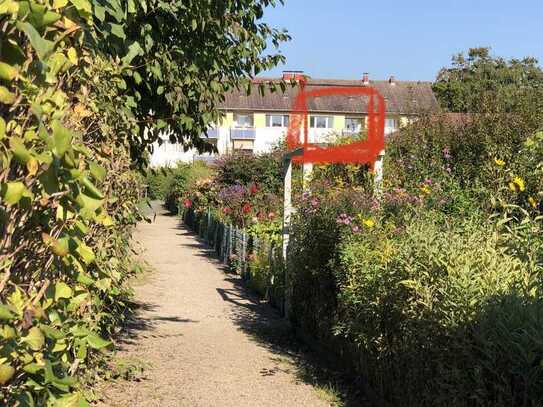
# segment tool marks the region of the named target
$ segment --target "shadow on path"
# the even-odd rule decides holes
[[[228,272],[226,267],[215,257],[215,253],[196,234],[189,231],[181,223],[175,228],[180,231],[179,235],[191,236],[196,242],[182,245],[197,251],[194,255],[204,257],[222,269],[225,274],[224,280],[232,284],[233,288],[215,288],[222,300],[232,305],[229,317],[238,328],[261,346],[271,351],[275,356],[270,359],[280,365],[270,369],[264,369],[259,373],[263,376],[272,376],[282,370],[294,373],[296,380],[312,385],[326,393],[330,393],[340,400],[339,405],[347,407],[371,406],[368,400],[364,398],[358,386],[341,373],[327,365],[321,357],[298,339],[288,321],[282,317],[277,310],[264,301],[254,292],[247,287],[239,275]],[[286,358],[292,359],[293,364],[288,363]]]

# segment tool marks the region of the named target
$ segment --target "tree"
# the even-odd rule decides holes
[[[103,0],[94,0],[96,10],[100,10],[96,30],[107,34],[97,37],[98,45],[107,52],[118,50],[118,55],[125,63],[127,69],[123,73],[128,93],[138,103],[131,110],[140,125],[129,137],[133,155],[138,160],[157,138],[159,131],[167,126],[173,131],[170,137],[172,142],[182,143],[186,147],[210,150],[211,146],[201,137],[211,123],[217,123],[223,114],[217,107],[229,90],[242,87],[250,90],[249,84],[251,77],[282,62],[284,58],[279,52],[263,54],[271,44],[276,49],[280,43],[290,38],[286,32],[274,29],[261,21],[265,8],[276,5],[277,0],[239,0],[235,1],[195,0],[172,1],[150,0],[131,2],[133,13],[127,13],[125,28],[110,30],[111,26],[117,27],[120,16]],[[146,138],[143,132],[149,130]]]
[[[433,87],[436,96],[443,109],[453,112],[468,112],[473,113],[485,111],[487,105],[485,101],[492,100],[491,106],[498,106],[502,111],[511,112],[518,108],[519,104],[529,101],[540,104],[543,91],[543,72],[535,58],[527,57],[521,60],[515,59],[508,60],[490,55],[490,48],[473,48],[468,51],[467,58],[462,52],[452,58],[452,67],[440,69]]]

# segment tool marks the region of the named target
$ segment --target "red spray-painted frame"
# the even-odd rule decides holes
[[[304,154],[292,158],[295,163],[313,163],[317,164],[334,163],[344,163],[369,164],[372,169],[375,163],[385,146],[384,134],[385,114],[386,110],[384,97],[374,88],[366,86],[346,86],[322,87],[305,91],[305,80],[299,80],[300,89],[291,110],[291,116],[286,140],[289,151],[302,147]],[[310,98],[332,96],[368,96],[368,107],[367,136],[366,140],[343,145],[322,147],[308,142],[308,107],[307,100]],[[302,124],[304,133],[302,143],[300,135]]]

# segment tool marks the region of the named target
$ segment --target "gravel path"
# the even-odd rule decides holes
[[[102,392],[104,406],[324,406],[330,405],[315,388],[311,386],[299,366],[299,355],[288,352],[289,333],[285,323],[276,312],[247,293],[236,276],[225,274],[215,260],[208,256],[207,249],[179,224],[178,218],[169,216],[159,208],[154,223],[139,225],[136,236],[145,249],[143,257],[154,269],[143,284],[136,287],[136,300],[141,306],[138,317],[130,327],[118,353],[120,358],[142,361],[150,366],[145,372],[145,378],[138,382],[122,381],[109,385]]]

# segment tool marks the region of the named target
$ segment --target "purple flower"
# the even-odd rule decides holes
[[[451,158],[450,151],[448,147],[445,147],[442,151],[445,159],[447,160]]]

